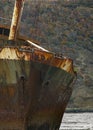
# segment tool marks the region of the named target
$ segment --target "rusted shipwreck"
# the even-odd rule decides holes
[[[19,24],[21,17],[24,0],[15,0],[15,4],[12,21],[10,29],[2,25],[0,27],[0,130],[25,130],[29,129],[34,130],[58,130],[68,101],[71,95],[73,89],[73,85],[72,85],[75,78],[75,74],[73,68],[73,64],[72,60],[68,58],[60,57],[56,56],[56,54],[49,51],[43,48],[29,40],[18,35]]]

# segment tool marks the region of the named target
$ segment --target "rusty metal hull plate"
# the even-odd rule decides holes
[[[39,130],[47,130],[51,129],[52,130],[56,130],[59,128],[62,117],[67,103],[71,94],[72,90],[71,84],[73,80],[73,75],[72,75],[61,69],[41,63],[31,61],[17,60],[10,60],[4,59],[6,60],[1,59],[3,60],[0,60],[0,130],[11,130],[15,129],[19,130],[24,129]]]
[[[8,41],[7,38],[9,32],[7,32],[6,28],[1,27],[0,35],[1,33],[2,37],[0,40],[0,130],[54,130],[58,130],[64,113],[65,108],[70,97],[72,92],[75,75],[73,68],[73,62],[71,59],[57,56],[53,53],[39,46],[34,44],[30,41],[28,39],[24,39],[18,38],[16,42],[12,41]],[[2,32],[5,32],[3,36]]]

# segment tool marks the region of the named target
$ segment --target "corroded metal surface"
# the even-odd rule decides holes
[[[8,43],[7,39],[3,38],[3,36],[8,36],[4,33],[0,41],[0,130],[25,130],[29,129],[34,130],[58,130],[64,113],[65,108],[70,97],[72,92],[74,79],[75,75],[73,68],[73,63],[71,59],[62,57],[58,57],[57,55],[42,48],[33,44],[33,45],[29,44],[29,43],[28,39],[17,38],[16,44],[12,44],[12,45]],[[6,29],[2,28],[6,33]],[[1,33],[2,35],[2,31],[1,29]]]
[[[54,129],[55,127],[59,127],[63,113],[72,91],[72,87],[68,87],[68,86],[73,80],[73,76],[72,76],[63,70],[59,69],[55,67],[51,67],[48,65],[42,64],[37,62],[20,60],[0,60],[0,111],[0,121],[5,121],[10,123],[11,121],[11,130],[14,125],[13,123],[18,121],[20,125],[24,125],[24,128],[27,127],[31,128],[31,130],[34,130],[36,126],[37,128],[47,124],[49,128]]]
[[[11,47],[6,46],[2,48],[1,47],[0,56],[0,122],[2,127],[0,128],[8,129],[12,130],[12,129],[16,128],[18,130],[25,129],[38,130],[38,129],[42,130],[47,130],[51,129],[52,130],[56,130],[59,128],[62,117],[67,103],[71,94],[72,90],[71,82],[72,84],[72,81],[73,83],[74,73],[72,65],[72,60],[70,59],[66,59],[57,57],[52,53],[46,52],[35,48],[29,49],[31,47],[23,46],[19,47],[9,46]],[[3,122],[5,121],[8,125],[4,126]],[[14,122],[18,123],[15,128],[15,123]]]
[[[25,0],[16,0],[15,3],[15,7],[14,8],[12,21],[10,30],[9,39],[10,40],[15,40],[17,35],[18,28],[21,17],[24,3]]]
[[[0,55],[0,59],[4,59],[15,60],[20,60],[22,59],[26,61],[32,60],[35,61],[47,64],[60,68],[70,73],[73,73],[72,60],[70,59],[64,59],[64,58],[62,59],[58,57],[56,57],[53,53],[49,52],[51,53],[43,51],[34,49],[28,50],[30,49],[24,46],[23,45],[20,49],[19,47],[19,51],[18,48],[10,47],[8,47],[1,49]]]

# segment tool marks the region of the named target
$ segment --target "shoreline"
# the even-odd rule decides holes
[[[92,113],[93,111],[93,109],[83,108],[67,108],[65,111],[65,113],[88,113],[86,112]]]

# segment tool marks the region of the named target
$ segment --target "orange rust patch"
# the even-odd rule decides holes
[[[56,56],[52,53],[43,51],[36,49],[34,51],[30,50],[25,50],[23,49],[19,50],[16,48],[12,48],[6,47],[8,48],[3,48],[0,53],[0,59],[4,59],[15,60],[20,60],[31,61],[31,60],[33,61],[42,63],[57,67],[58,68],[60,68],[68,72],[73,74],[74,73],[73,68],[73,63],[71,59],[67,59],[58,57],[54,57]]]

